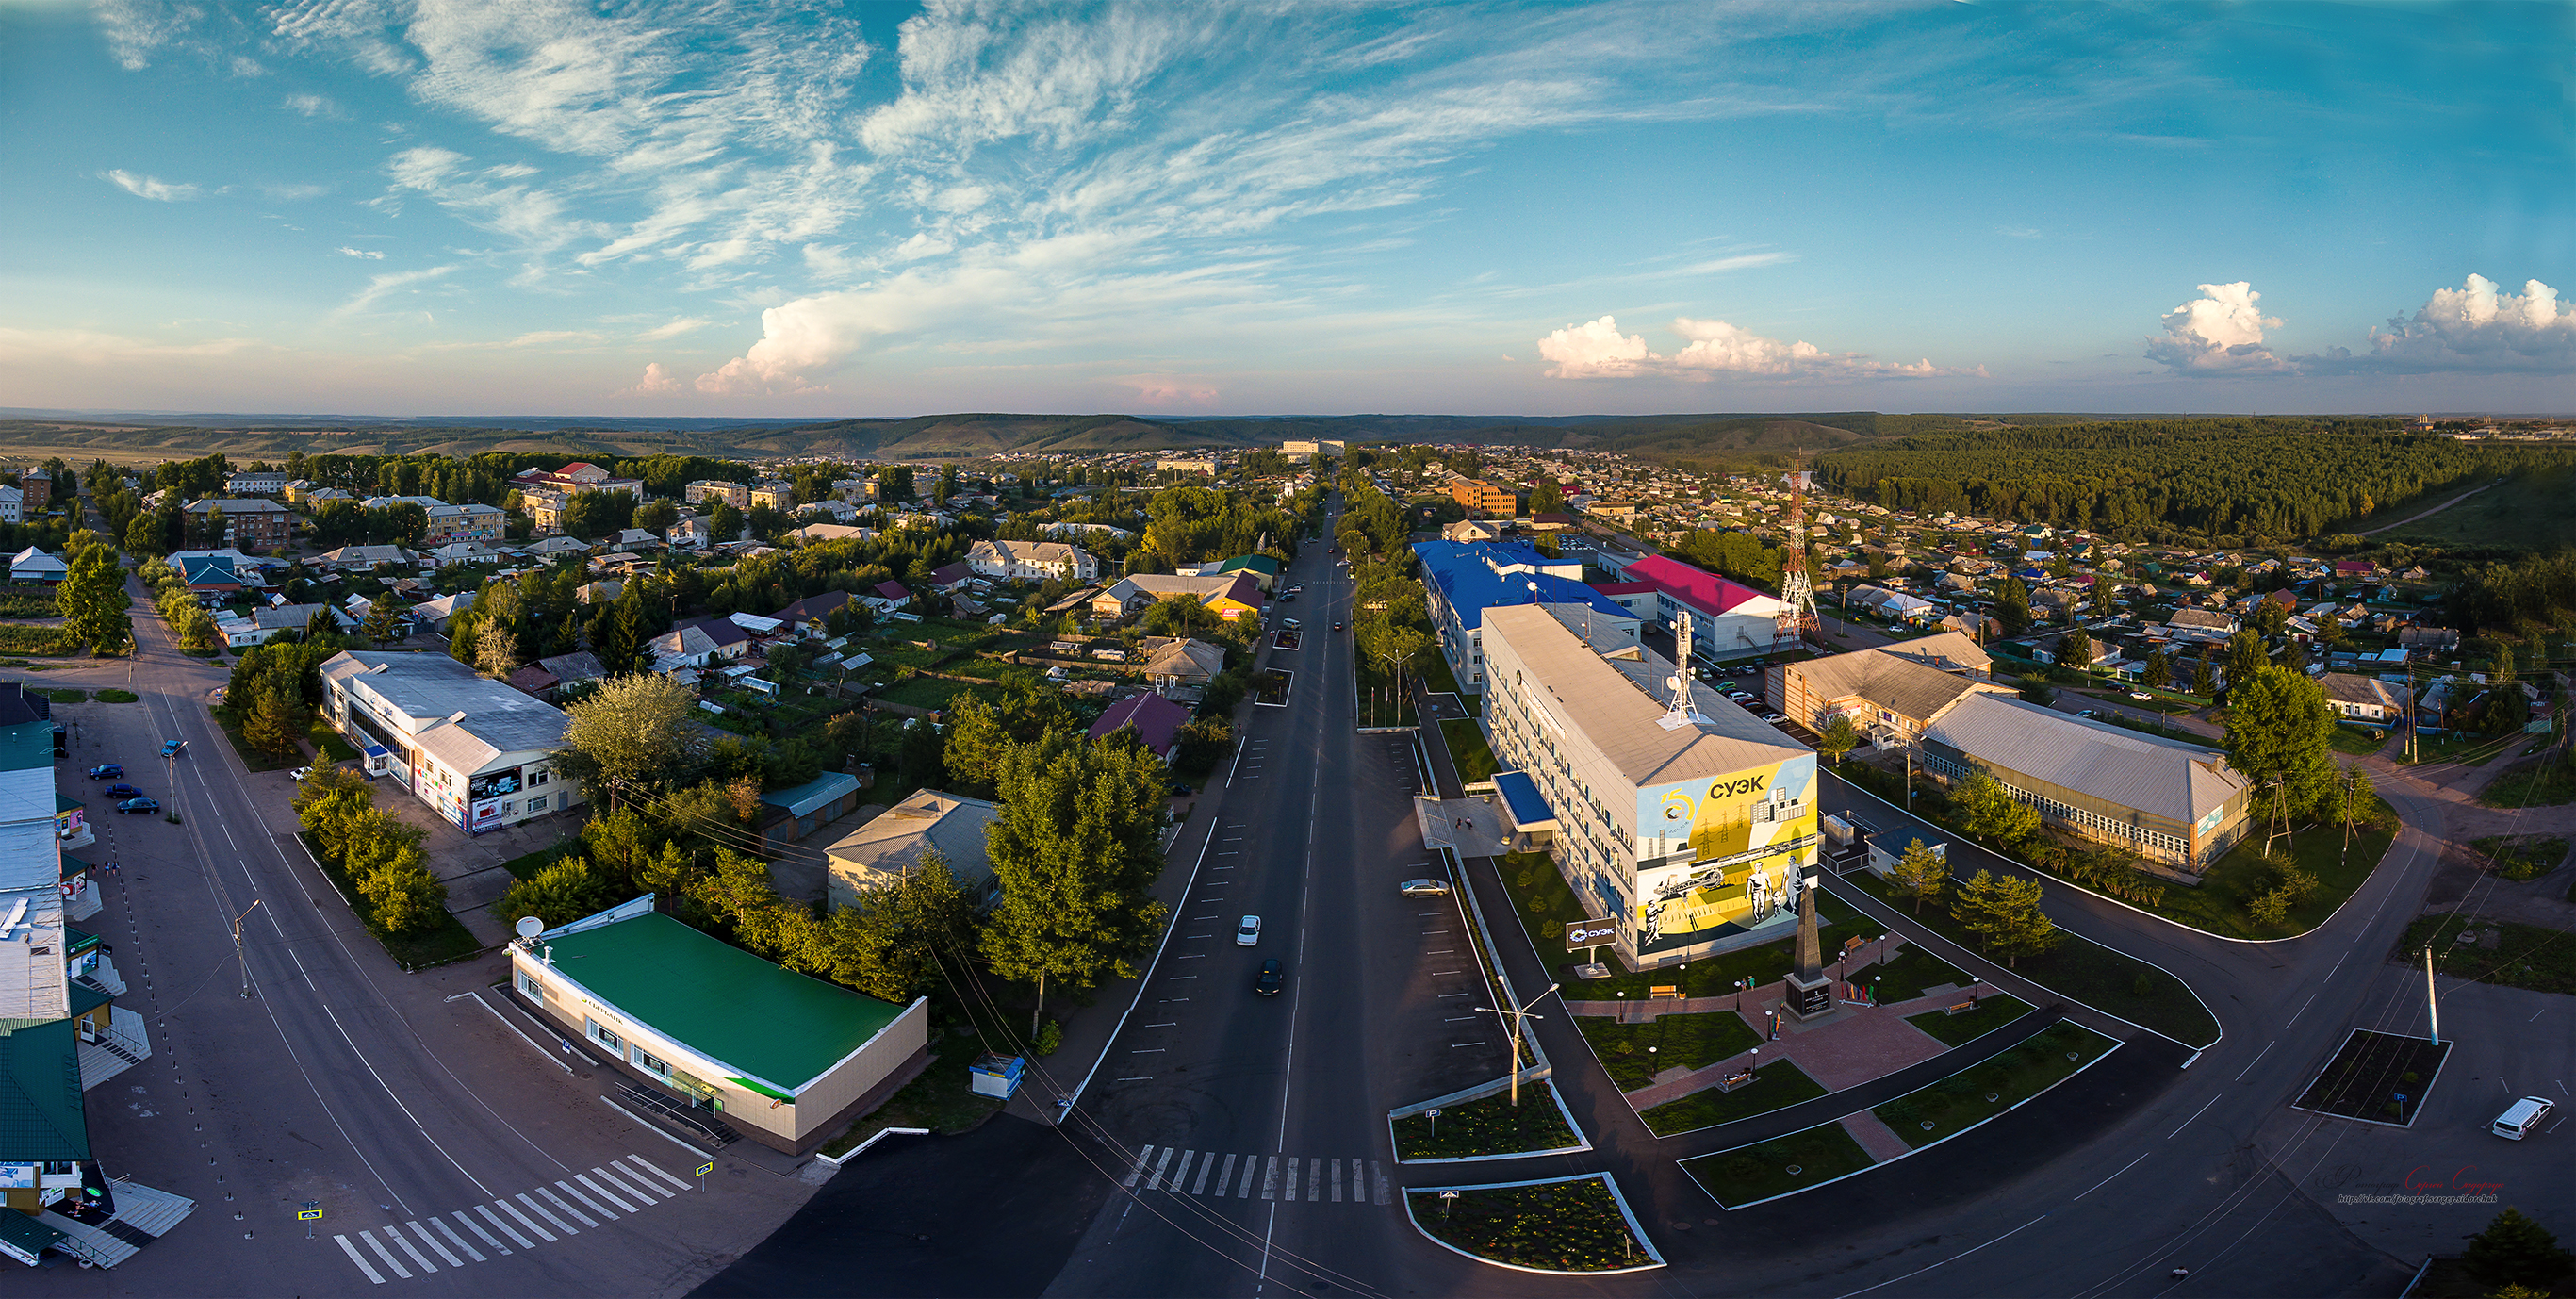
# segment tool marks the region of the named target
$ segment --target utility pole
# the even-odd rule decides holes
[[[234,919],[232,928],[237,960],[240,964],[242,981],[239,996],[247,999],[250,995],[246,961],[243,948],[242,925],[248,915],[260,905],[260,900],[255,899],[252,904]]]
[[[2432,947],[2428,944],[2425,949],[2425,969],[2427,984],[2427,1003],[2430,1026],[2430,1036],[2432,1044],[2438,1047],[2440,1043],[2438,1019],[2438,1004],[2435,993]]]
[[[1516,1108],[1521,1067],[1518,1050],[1524,1020],[1544,1018],[1529,1012],[1529,1008],[1558,990],[1559,984],[1551,983],[1547,989],[1517,1008],[1482,1006],[1475,1008],[1480,1012],[1490,1012],[1502,1017],[1509,1026],[1511,1047],[1510,1072],[1510,1104]]]

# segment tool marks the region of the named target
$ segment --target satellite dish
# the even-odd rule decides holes
[[[1666,683],[1667,688],[1674,689],[1679,689],[1682,683],[1682,678],[1677,674],[1667,678]]]
[[[546,927],[540,918],[532,916],[523,916],[515,923],[515,931],[520,938],[536,938]]]

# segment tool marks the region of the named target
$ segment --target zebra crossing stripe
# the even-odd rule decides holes
[[[634,1199],[638,1205],[648,1207],[655,1202],[655,1197],[640,1190],[634,1185],[635,1175],[628,1171],[622,1179],[606,1166],[595,1166],[592,1172],[609,1188],[619,1195]]]
[[[424,1274],[433,1273],[438,1270],[436,1265],[390,1223],[382,1229],[386,1237],[402,1247],[419,1265]]]
[[[1261,1198],[1266,1201],[1275,1200],[1278,1182],[1279,1160],[1277,1156],[1267,1156],[1263,1180]]]
[[[1374,1203],[1379,1206],[1385,1206],[1391,1204],[1390,1187],[1389,1182],[1379,1161],[1371,1160],[1370,1165],[1373,1175],[1375,1190]]]
[[[584,1218],[585,1225],[595,1226],[598,1221],[614,1221],[619,1215],[602,1207],[568,1181],[558,1180],[554,1185],[591,1214],[596,1215],[596,1220]],[[578,1210],[573,1210],[578,1218],[582,1215]],[[565,1208],[572,1209],[568,1203]]]
[[[1306,1185],[1306,1200],[1310,1202],[1321,1200],[1318,1189],[1323,1163],[1322,1159],[1308,1159],[1308,1175]],[[1295,1198],[1292,1193],[1291,1199]]]
[[[406,1224],[412,1236],[417,1237],[433,1251],[445,1259],[449,1266],[461,1268],[464,1264],[463,1260],[450,1250],[432,1233],[415,1221]]]
[[[372,1283],[382,1285],[385,1279],[358,1251],[345,1234],[335,1235],[334,1239],[347,1254],[349,1258],[368,1278]]]
[[[1122,1186],[1129,1188],[1135,1187],[1140,1179],[1155,1147],[1149,1144],[1139,1148],[1134,1166],[1122,1181]]]
[[[1259,1156],[1245,1156],[1242,1179],[1237,1198],[1248,1199],[1251,1194],[1257,1166],[1259,1162]]]
[[[1297,1199],[1298,1175],[1300,1161],[1299,1157],[1290,1157],[1287,1161],[1283,1200],[1294,1203]]]
[[[477,1263],[487,1261],[487,1257],[477,1250],[461,1235],[443,1219],[433,1217],[430,1221],[465,1254]]]
[[[1146,1183],[1146,1189],[1151,1190],[1161,1187],[1165,1170],[1169,1167],[1176,1152],[1173,1148],[1165,1147],[1151,1176]]]
[[[369,1231],[361,1231],[360,1236],[368,1245],[399,1278],[408,1279],[412,1276],[411,1272],[402,1266],[389,1249]]]
[[[680,1191],[688,1191],[694,1189],[690,1183],[670,1173],[647,1160],[642,1155],[630,1154],[625,1158],[638,1167],[668,1182]]]
[[[462,1210],[452,1215],[502,1256],[507,1256],[513,1251],[499,1243],[498,1239]],[[487,1206],[477,1206],[479,1210],[488,1216],[493,1216],[495,1225],[507,1232],[508,1228],[500,1224],[498,1219]],[[511,1233],[524,1249],[529,1243]]]
[[[516,1197],[519,1202],[545,1219],[566,1235],[578,1234],[578,1230],[565,1223],[528,1194],[522,1193]],[[519,1211],[506,1200],[501,1203],[516,1215]],[[550,1242],[556,1237],[546,1234],[540,1229],[540,1233]]]
[[[1179,1193],[1188,1179],[1193,1162],[1196,1157],[1196,1151],[1184,1151],[1178,1167],[1168,1188],[1175,1193]]]
[[[1190,1193],[1194,1196],[1204,1193],[1215,1165],[1216,1157],[1215,1153],[1210,1153],[1201,1161],[1197,1181]],[[1224,1184],[1220,1183],[1220,1191]]]
[[[550,1187],[540,1186],[534,1190],[563,1212],[579,1222],[585,1227],[596,1229],[598,1225],[597,1221],[581,1213]]]
[[[1343,1201],[1343,1160],[1336,1158],[1331,1161],[1332,1173],[1330,1186],[1332,1202],[1339,1203]]]
[[[604,1188],[588,1174],[576,1174],[572,1180],[579,1183],[598,1197],[622,1212],[630,1214],[636,1212],[636,1206],[613,1194]]]
[[[515,1206],[507,1200],[498,1200],[497,1204],[524,1225],[542,1240],[551,1243],[556,1238],[539,1227]],[[510,1227],[508,1223],[485,1206],[478,1206],[479,1210],[513,1239],[518,1241],[522,1248],[532,1248],[532,1244]]]

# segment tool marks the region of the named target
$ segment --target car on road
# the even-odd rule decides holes
[[[116,810],[121,814],[146,813],[160,811],[160,805],[157,801],[147,797],[136,797],[124,800],[116,805]]]
[[[1296,618],[1282,618],[1280,622],[1282,627],[1291,630],[1302,629],[1302,623]]]
[[[1407,880],[1399,885],[1399,892],[1405,896],[1428,897],[1446,897],[1450,892],[1450,887],[1446,881],[1428,878]]]
[[[2554,1112],[2555,1104],[2543,1097],[2527,1097],[2517,1100],[2491,1124],[2490,1131],[2494,1135],[2517,1141],[2522,1140],[2533,1131]]]
[[[1337,633],[1343,630],[1343,622],[1336,621],[1332,625],[1332,630]]]
[[[1293,584],[1289,589],[1290,594],[1302,593],[1304,587],[1302,583]]]
[[[129,784],[119,783],[106,787],[102,792],[104,797],[115,799],[142,797],[143,793],[140,789]]]
[[[1776,726],[1784,724],[1788,721],[1786,716],[1776,711],[1765,710],[1761,715],[1763,720]]]
[[[172,739],[164,742],[161,748],[161,756],[167,758],[175,756],[185,749],[187,742],[183,739]]]
[[[1262,926],[1261,918],[1256,915],[1243,916],[1235,935],[1235,943],[1240,946],[1253,946],[1257,944]]]
[[[90,769],[87,774],[89,778],[94,780],[115,778],[123,776],[123,770],[120,764],[112,763],[97,765]]]
[[[2152,696],[2145,691],[2129,691],[2126,696],[2132,700],[2142,702],[2152,702]]]
[[[1263,963],[1256,976],[1253,987],[1258,996],[1275,996],[1283,990],[1285,978],[1283,961],[1271,958]]]

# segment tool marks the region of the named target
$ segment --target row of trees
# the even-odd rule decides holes
[[[361,774],[344,769],[326,768],[309,774],[296,793],[294,808],[318,852],[344,874],[364,903],[364,921],[383,935],[400,936],[435,928],[446,920],[447,887],[426,868],[423,846],[427,831],[373,806],[373,787]]]
[[[1918,914],[1926,903],[1948,893],[1947,910],[1960,927],[1977,936],[1982,950],[2016,967],[2019,955],[2039,955],[2053,949],[2062,937],[2042,908],[2042,887],[2037,880],[2013,875],[1997,876],[1984,868],[1952,890],[1946,860],[1916,838],[1889,871],[1894,890],[1912,901]]]

